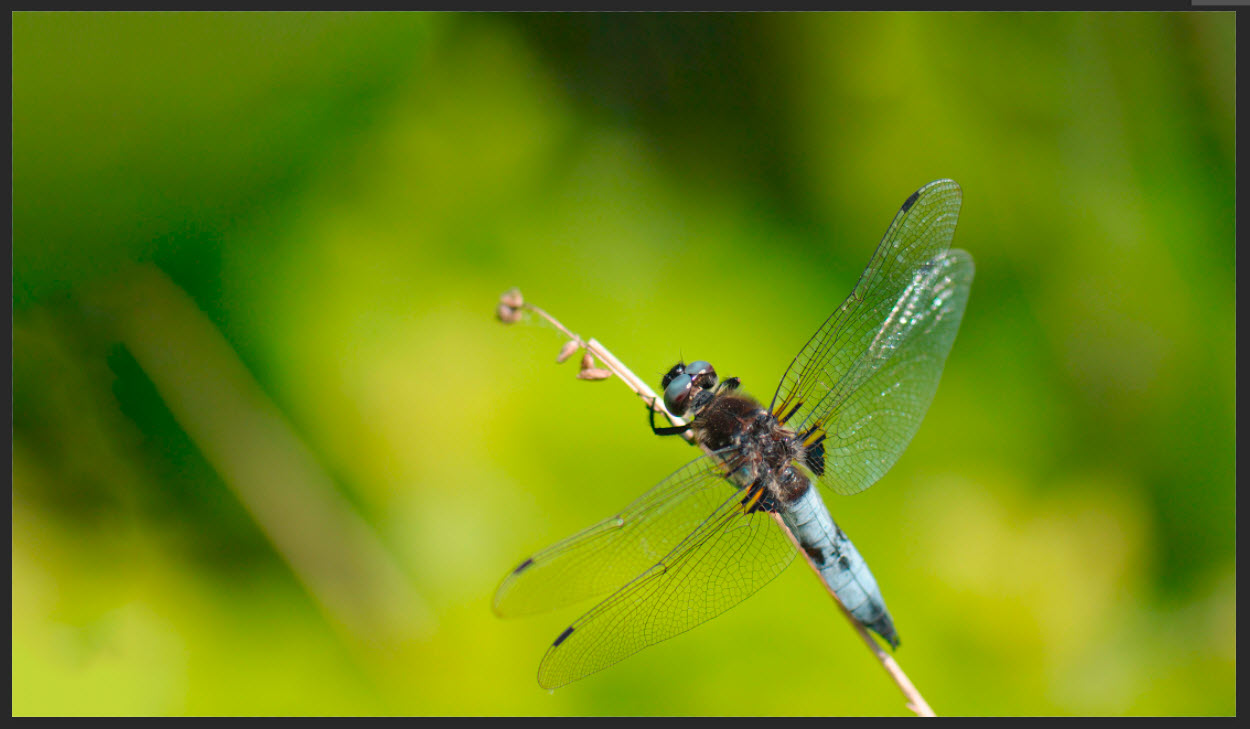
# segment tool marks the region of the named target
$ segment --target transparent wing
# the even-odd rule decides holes
[[[915,434],[936,392],[943,368],[957,333],[965,309],[974,273],[972,257],[963,250],[946,251],[916,271],[912,280],[860,356],[847,371],[838,387],[829,391],[798,427],[812,442],[823,435],[824,467],[817,479],[838,494],[853,494],[868,488],[889,470]]]
[[[961,200],[960,187],[953,180],[940,180],[924,186],[905,200],[849,297],[825,321],[793,361],[783,377],[770,408],[779,419],[802,434],[822,424],[849,397],[859,389],[892,354],[902,340],[895,334],[881,332],[907,291],[915,292],[917,272],[949,249],[957,221]],[[848,491],[855,492],[871,486],[870,481]]]
[[[953,180],[941,180],[926,185],[911,195],[899,210],[850,295],[827,319],[795,358],[784,375],[772,402],[772,412],[789,424],[804,422],[830,396],[834,397],[853,388],[846,378],[866,352],[868,346],[905,289],[910,286],[916,269],[948,249],[954,233],[961,201],[960,187]]]
[[[611,592],[654,565],[699,526],[737,488],[722,477],[722,468],[717,459],[703,456],[682,467],[616,515],[535,554],[523,562],[505,578],[496,592],[493,609],[501,616],[512,617],[545,611]],[[728,457],[727,450],[717,456]]]
[[[783,571],[795,555],[794,547],[767,512],[744,513],[741,491],[723,499],[698,528],[659,561],[577,620],[555,640],[539,667],[539,684],[548,689],[557,688],[610,666],[640,650],[691,629],[741,602]]]

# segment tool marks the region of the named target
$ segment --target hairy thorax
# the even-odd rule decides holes
[[[699,408],[691,427],[697,442],[712,452],[730,448],[730,460],[725,461],[731,472],[731,477],[739,486],[746,487],[758,484],[766,488],[770,497],[778,502],[789,503],[801,496],[811,484],[808,477],[794,465],[803,458],[804,448],[794,432],[778,423],[777,419],[755,399],[742,393],[718,393]],[[766,501],[763,508],[769,508],[774,502]]]

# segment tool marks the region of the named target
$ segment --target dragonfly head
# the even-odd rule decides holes
[[[675,415],[685,417],[695,400],[691,397],[701,390],[712,390],[718,383],[718,378],[712,365],[705,361],[697,361],[689,364],[677,363],[662,377],[661,386],[664,391],[664,402],[669,411]]]

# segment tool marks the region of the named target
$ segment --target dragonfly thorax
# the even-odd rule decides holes
[[[705,390],[695,395],[691,430],[697,442],[708,450],[723,453],[722,460],[729,468],[732,480],[742,487],[765,487],[772,502],[790,503],[802,496],[810,486],[810,479],[794,465],[804,458],[805,450],[800,438],[792,431],[779,423],[772,413],[751,396],[741,392],[721,390],[713,392]]]

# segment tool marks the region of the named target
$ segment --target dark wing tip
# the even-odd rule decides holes
[[[492,609],[495,614],[500,617],[512,617],[514,614],[505,609],[503,604],[511,586],[514,582],[515,578],[535,562],[532,557],[525,560],[510,572],[497,589],[492,604]]]
[[[553,648],[558,646],[570,636],[574,629],[571,625],[563,631],[555,640],[552,645]]]
[[[971,254],[963,249],[951,249],[944,252],[931,263],[940,266],[944,275],[956,277],[959,286],[969,287],[975,276],[976,266]]]
[[[948,178],[940,178],[942,179],[935,180],[922,186],[917,192],[921,193],[932,188],[941,187],[952,187],[956,190],[961,191],[961,188],[955,180]]]
[[[952,249],[944,253],[945,257],[953,261],[953,265],[959,265],[967,268],[970,275],[975,273],[975,264],[972,256],[968,251],[961,249]]]
[[[962,201],[962,188],[957,182],[949,178],[942,178],[928,183],[924,185],[912,194],[904,203],[900,212],[906,212],[916,202],[919,197],[937,192],[940,190],[949,190],[952,195]]]
[[[504,585],[502,585],[497,590],[492,603],[492,610],[497,617],[504,618],[510,617],[509,613],[505,610],[502,605],[504,593]]]

